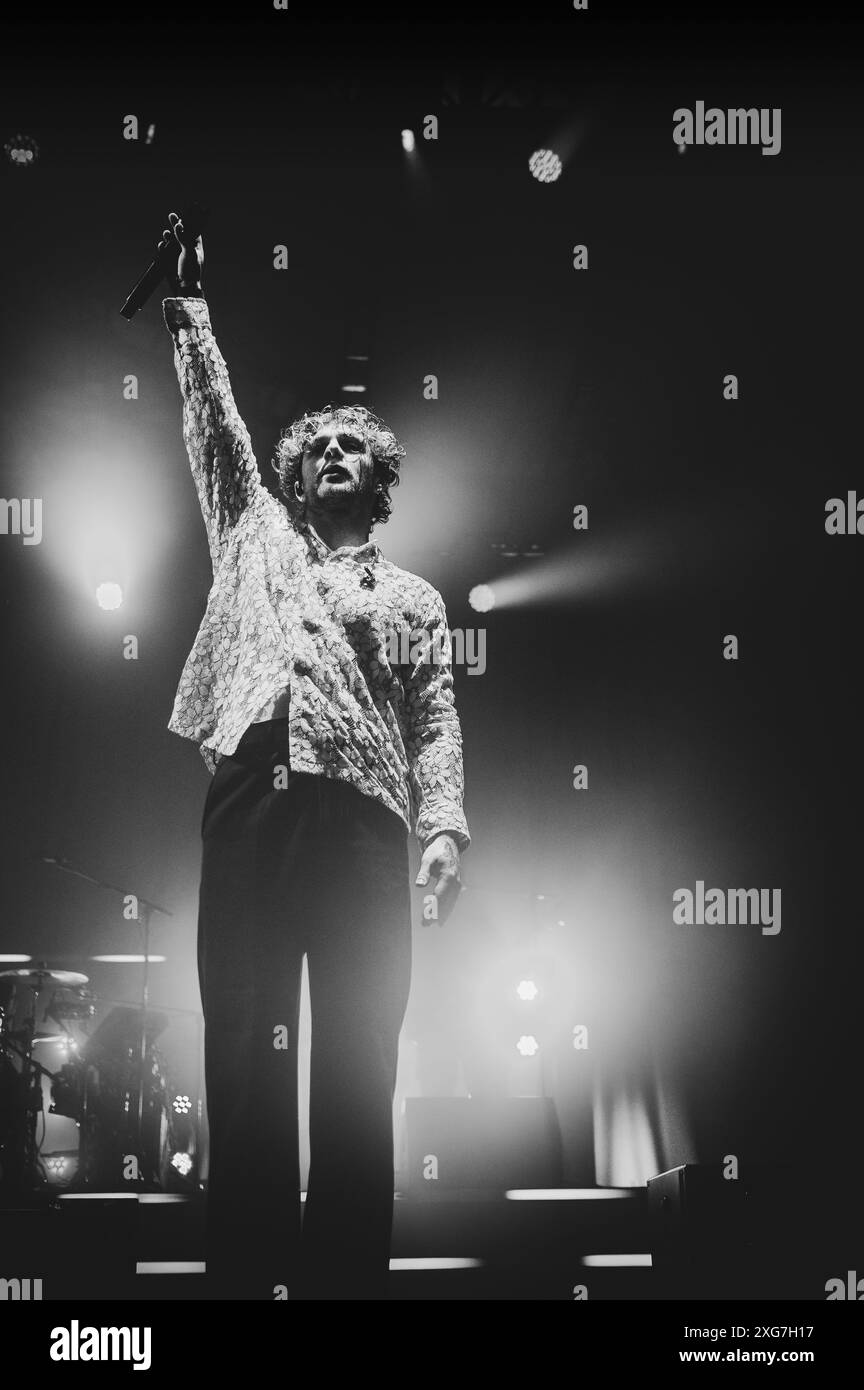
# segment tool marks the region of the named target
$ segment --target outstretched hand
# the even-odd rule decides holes
[[[157,248],[160,252],[174,244],[179,248],[176,271],[172,261],[167,276],[172,292],[176,295],[202,295],[202,274],[204,259],[203,241],[200,231],[190,227],[188,231],[182,218],[174,211],[168,214],[170,226],[165,228]]]
[[[443,924],[451,913],[462,890],[460,878],[460,852],[453,837],[442,833],[432,840],[423,853],[420,868],[415,882],[418,887],[428,884],[431,875],[436,881],[434,892],[437,901],[438,923]]]

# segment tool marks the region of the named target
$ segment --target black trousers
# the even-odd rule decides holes
[[[392,1112],[399,1035],[408,997],[411,963],[410,900],[406,827],[394,813],[343,782],[288,770],[286,786],[277,788],[278,768],[288,768],[287,719],[251,726],[234,755],[220,762],[208,792],[202,823],[203,848],[198,941],[199,974],[205,1020],[205,1068],[210,1134],[206,1254],[210,1297],[248,1299],[303,1298],[386,1298],[392,1220],[394,1177]],[[299,1189],[297,1050],[301,972],[304,953],[308,963],[312,1016],[310,1099],[310,1171],[302,1223]]]

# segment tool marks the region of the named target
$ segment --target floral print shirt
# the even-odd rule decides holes
[[[183,396],[183,434],[207,530],[214,576],[203,620],[181,676],[169,729],[197,742],[210,772],[234,750],[248,726],[288,700],[290,769],[344,780],[396,813],[424,846],[439,833],[450,833],[462,849],[471,841],[463,811],[462,739],[453,693],[452,652],[443,599],[429,583],[387,561],[376,542],[330,549],[310,526],[296,526],[285,507],[262,484],[248,432],[237,412],[225,363],[213,335],[206,300],[182,297],[163,300],[163,313],[174,340],[175,363]],[[421,642],[393,643],[392,633],[407,627]],[[423,659],[423,639],[427,636],[434,659]]]

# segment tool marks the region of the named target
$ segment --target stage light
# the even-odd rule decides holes
[[[586,1201],[591,1202],[614,1199],[629,1200],[633,1198],[630,1189],[595,1188],[587,1188],[513,1189],[505,1191],[505,1200],[530,1202],[547,1201]]]
[[[345,384],[340,388],[343,393],[364,393],[367,389],[365,385],[359,384]]]
[[[25,962],[32,961],[32,956],[18,953],[6,953],[0,955],[0,962],[6,963]]]
[[[523,553],[520,563],[502,565],[499,573],[493,573],[487,585],[493,589],[495,610],[539,603],[571,604],[592,600],[597,596],[640,586],[658,574],[659,543],[635,524],[620,529],[613,540],[604,541],[580,558],[571,547],[540,555],[536,551]]]
[[[191,1108],[191,1099],[186,1095],[177,1095],[173,1101],[173,1109],[179,1114],[186,1114]]]
[[[482,584],[473,587],[469,592],[468,601],[471,608],[478,612],[486,612],[495,607],[495,596],[490,586]]]
[[[555,181],[560,177],[562,170],[561,159],[551,150],[540,149],[535,151],[529,159],[529,167],[535,179],[543,183]]]
[[[595,1268],[652,1268],[652,1257],[650,1253],[638,1253],[628,1254],[622,1253],[620,1254],[602,1254],[581,1256],[581,1263],[584,1267]]]
[[[105,610],[115,610],[121,606],[123,597],[121,586],[113,582],[103,582],[97,587],[96,594],[97,601],[100,607]]]
[[[184,1177],[188,1176],[194,1166],[194,1162],[190,1154],[183,1152],[178,1152],[173,1155],[170,1161],[172,1166]]]
[[[68,1166],[68,1159],[63,1156],[50,1156],[45,1158],[44,1162],[48,1172],[57,1175],[62,1175],[66,1170]]]
[[[67,1192],[60,1195],[60,1200],[65,1202],[72,1201],[97,1201],[105,1203],[105,1192]],[[147,1194],[140,1194],[136,1192],[113,1192],[110,1194],[112,1203],[119,1200],[126,1200],[133,1201],[146,1200]]]
[[[74,636],[75,650],[80,650],[81,602],[90,606],[93,615],[88,628],[96,650],[101,650],[106,620],[97,591],[105,584],[117,585],[124,609],[134,592],[137,617],[146,612],[151,583],[160,583],[166,552],[172,552],[179,535],[180,519],[171,509],[166,513],[159,489],[153,485],[152,457],[121,430],[110,428],[96,404],[82,400],[70,418],[77,443],[66,445],[59,416],[50,442],[54,454],[65,460],[51,480],[52,543],[45,556],[68,598],[64,626]]]
[[[532,1057],[539,1051],[539,1044],[536,1038],[531,1035],[522,1035],[516,1045],[517,1049],[523,1057]]]
[[[93,961],[101,963],[124,964],[141,964],[145,962],[145,956],[138,954],[106,954],[89,958]],[[164,963],[167,958],[163,955],[151,955],[146,958],[148,963]]]
[[[415,139],[413,131],[406,128],[401,131],[401,140],[403,149],[410,154],[415,151]]]
[[[531,1001],[537,998],[539,991],[535,982],[530,980],[521,980],[515,989],[520,1000]]]
[[[476,1258],[463,1257],[426,1256],[428,1257],[411,1257],[391,1258],[389,1264],[390,1270],[395,1272],[412,1271],[439,1271],[463,1269],[474,1269],[483,1267],[484,1261]]]
[[[5,142],[4,149],[9,161],[18,168],[32,167],[38,158],[38,143],[30,136],[18,133]]]
[[[206,1273],[206,1262],[202,1261],[137,1261],[135,1273],[139,1276],[158,1275],[200,1275]]]

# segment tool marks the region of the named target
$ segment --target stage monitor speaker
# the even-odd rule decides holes
[[[796,1176],[793,1170],[779,1166],[749,1165],[737,1177],[726,1176],[723,1163],[711,1165],[685,1164],[649,1179],[646,1187],[652,1235],[652,1262],[655,1273],[665,1283],[668,1297],[727,1298],[795,1298],[798,1276],[794,1266],[802,1244],[801,1193],[795,1190]]]

